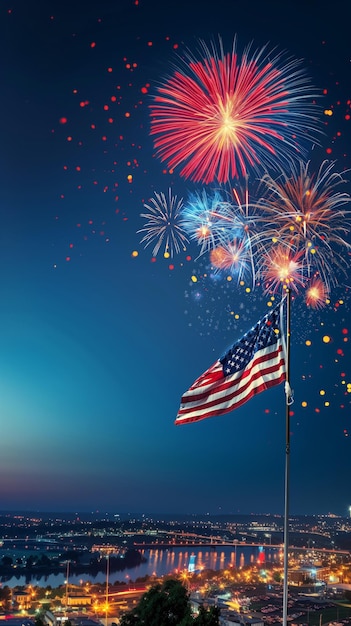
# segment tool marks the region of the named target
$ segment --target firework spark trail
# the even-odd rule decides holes
[[[251,46],[247,47],[240,58],[236,50],[236,39],[231,52],[225,54],[221,40],[218,52],[213,44],[211,50],[202,42],[202,60],[196,59],[189,53],[184,64],[184,69],[179,69],[160,87],[151,106],[151,133],[158,156],[172,169],[180,166],[180,175],[193,181],[208,184],[214,181],[225,183],[234,178],[247,175],[249,169],[262,166],[275,168],[289,163],[303,154],[305,143],[317,142],[318,126],[316,119],[316,107],[311,101],[317,97],[300,65],[300,61],[269,52],[266,47],[251,53]]]
[[[229,199],[224,201],[219,205],[218,210],[214,215],[218,220],[218,224],[222,226],[220,233],[222,239],[221,243],[224,247],[229,246],[233,239],[240,239],[245,253],[246,276],[248,267],[250,267],[252,284],[253,289],[255,285],[257,273],[255,257],[264,253],[263,246],[259,237],[263,227],[264,223],[256,205],[249,201],[249,193],[248,180],[247,178],[245,187],[239,187],[239,190],[232,185],[227,193]]]
[[[144,207],[150,212],[141,214],[142,217],[148,220],[144,226],[138,233],[146,232],[140,242],[145,244],[146,247],[154,242],[153,256],[157,256],[161,246],[164,246],[164,253],[171,256],[185,249],[189,241],[181,225],[181,212],[183,205],[183,199],[178,200],[177,196],[172,195],[172,190],[169,188],[167,197],[164,193],[159,193],[155,192],[155,197],[151,199],[149,204],[144,204]]]

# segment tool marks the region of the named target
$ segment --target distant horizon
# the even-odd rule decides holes
[[[235,512],[225,511],[210,513],[212,512],[199,512],[195,513],[183,512],[144,512],[128,511],[118,512],[111,510],[97,510],[93,511],[89,510],[55,510],[33,509],[24,509],[0,509],[0,516],[5,515],[27,515],[34,514],[46,516],[65,516],[97,516],[130,517],[132,516],[137,518],[148,517],[185,517],[189,518],[202,516],[207,518],[229,516],[242,517],[253,517],[255,516],[284,518],[284,514],[280,513],[250,512]],[[325,513],[299,513],[289,512],[289,518],[294,517],[330,517],[351,519],[349,514],[343,515],[331,512]]]

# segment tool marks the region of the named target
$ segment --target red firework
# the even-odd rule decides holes
[[[266,47],[250,55],[250,45],[239,58],[234,40],[232,53],[224,53],[221,42],[219,51],[202,46],[204,59],[198,60],[189,55],[184,70],[178,70],[160,87],[151,107],[151,134],[155,137],[154,144],[160,159],[167,162],[170,169],[181,167],[180,174],[196,182],[210,183],[216,180],[221,183],[248,173],[248,169],[264,165],[276,168],[290,162],[301,154],[300,141],[316,141],[316,124],[312,99],[316,97],[311,88],[298,60],[288,59],[284,62],[281,56],[266,52]]]

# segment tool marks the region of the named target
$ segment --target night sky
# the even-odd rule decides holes
[[[303,60],[303,66],[320,96],[318,114],[323,135],[307,157],[317,163],[335,159],[337,171],[345,173],[351,166],[351,57],[348,9],[345,2],[320,3],[316,0],[251,2],[182,0],[163,2],[155,0],[1,0],[0,15],[1,138],[0,319],[0,406],[1,412],[0,509],[161,513],[284,513],[285,401],[283,384],[267,391],[230,414],[183,426],[174,426],[181,396],[195,379],[267,312],[269,297],[258,284],[252,291],[218,274],[211,280],[208,255],[199,256],[195,241],[170,259],[141,243],[145,206],[156,193],[172,193],[181,199],[202,187],[169,170],[155,153],[150,130],[150,104],[159,84],[169,77],[185,49],[198,50],[198,41],[219,41],[231,49],[234,36],[240,50],[252,41],[258,49],[265,44]],[[341,275],[325,308],[312,311],[298,294],[292,302],[291,339],[291,381],[295,400],[291,408],[291,511],[296,514],[329,513],[347,515],[351,499],[351,363],[350,275]]]

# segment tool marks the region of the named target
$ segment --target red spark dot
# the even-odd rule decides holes
[[[191,261],[191,256],[189,255],[187,256],[186,257],[186,261]]]
[[[91,129],[96,129],[96,125],[95,124],[91,124],[90,128],[91,126]]]
[[[69,262],[71,259],[71,257],[67,256],[65,260],[67,261],[65,262]]]
[[[64,165],[63,168],[64,170],[68,170],[68,166],[66,165]]]
[[[320,409],[319,408],[315,408],[315,412],[318,413],[320,413]]]
[[[348,329],[344,328],[342,330],[342,334],[345,335],[349,334],[348,333]]]
[[[126,112],[125,115],[125,117],[129,118],[130,117],[130,113],[128,112]]]
[[[147,94],[148,92],[148,91],[146,87],[142,87],[141,90],[141,91],[143,94]]]
[[[350,120],[350,114],[346,114],[345,116],[345,120],[348,120],[346,121]]]
[[[337,350],[337,354],[343,356],[344,356],[343,350],[340,348],[338,349]]]
[[[294,416],[294,411],[289,411],[289,414],[291,417]]]
[[[76,94],[78,93],[78,90],[77,89],[73,89],[73,93]]]
[[[70,243],[69,246],[71,249],[75,246],[74,245],[73,243]]]
[[[62,124],[66,124],[67,122],[68,121],[66,117],[62,117],[59,119],[59,123]]]
[[[270,410],[269,409],[265,409],[264,413],[265,411],[265,414],[269,414],[270,412]]]
[[[104,105],[103,108],[105,111],[109,110],[109,106],[108,105]]]
[[[146,44],[150,47],[153,45],[153,42],[150,41]]]
[[[174,50],[178,49],[179,45],[178,47],[178,44],[174,44],[173,47],[173,49],[176,49]]]
[[[107,141],[107,137],[106,136],[102,136],[101,140],[102,138],[102,141]]]
[[[323,89],[323,93],[325,96],[328,92],[328,90],[327,89]]]
[[[156,262],[156,257],[152,257],[151,260],[152,263]]]
[[[106,70],[110,73],[113,71],[112,67],[110,67]]]
[[[86,103],[83,101],[80,102],[80,107],[83,108],[86,106]]]
[[[68,142],[72,141],[72,137],[70,136],[68,136],[67,139],[67,141],[70,141]]]
[[[92,225],[93,223],[92,219],[91,221],[90,219],[88,222],[89,225]]]
[[[108,122],[112,124],[114,122],[113,118],[108,118]]]
[[[80,166],[76,166],[76,171],[81,171],[81,167]]]
[[[110,98],[112,102],[116,102],[117,99],[116,96],[111,96],[111,98]]]
[[[96,42],[91,42],[90,46],[91,48],[95,48],[96,46]]]
[[[341,404],[343,405],[340,405],[340,408],[343,409],[345,408],[345,405]]]
[[[331,154],[332,153],[332,149],[331,148],[327,148],[326,151],[327,154]]]
[[[340,376],[343,378],[346,376],[345,372],[341,372]]]
[[[176,267],[172,264],[169,265],[169,270],[174,270],[174,267]]]

